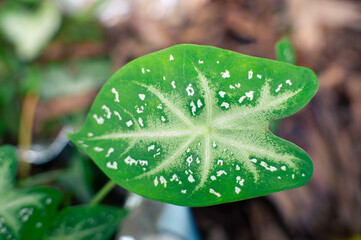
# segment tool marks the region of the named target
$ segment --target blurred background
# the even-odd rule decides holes
[[[100,88],[113,73],[132,59],[179,43],[192,43],[216,46],[248,55],[276,59],[274,44],[283,37],[288,37],[293,44],[297,57],[297,64],[313,69],[319,78],[320,86],[315,98],[300,112],[279,122],[273,131],[279,136],[293,142],[304,149],[314,161],[314,174],[310,183],[303,187],[255,199],[209,207],[191,209],[196,226],[202,239],[216,240],[221,239],[361,239],[361,2],[356,0],[112,0],[0,0],[0,144],[18,145],[22,159],[33,165],[22,164],[19,174],[20,186],[32,186],[40,184],[54,184],[65,191],[65,205],[86,203],[106,180],[89,159],[70,144],[62,132],[79,129],[90,106]],[[121,205],[127,193],[119,186],[106,201],[110,204]],[[30,182],[26,179],[29,175],[33,176]]]

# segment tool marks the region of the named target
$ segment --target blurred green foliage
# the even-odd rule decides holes
[[[295,65],[297,64],[297,60],[296,53],[291,42],[288,38],[284,37],[275,44],[275,47],[276,57],[278,61],[284,62]]]
[[[85,55],[72,58],[71,53],[63,54],[58,58],[44,57],[43,53],[55,46],[61,46],[60,51],[68,51],[67,46],[75,47],[84,43],[103,43],[103,32],[101,24],[95,19],[94,7],[81,13],[72,15],[62,12],[58,5],[55,1],[43,0],[5,0],[0,2],[0,115],[5,117],[0,118],[0,143],[16,143],[18,135],[22,100],[27,93],[31,92],[39,95],[41,102],[64,96],[82,93],[99,88],[113,74],[110,59],[106,54],[89,57]],[[59,120],[60,127],[64,122],[62,116]],[[47,128],[46,131],[51,131],[55,128]],[[42,136],[52,136],[46,133]],[[84,118],[85,111],[81,114]]]

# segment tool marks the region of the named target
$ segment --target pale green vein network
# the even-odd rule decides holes
[[[197,191],[199,189],[203,187],[206,180],[209,174],[210,167],[211,163],[211,153],[210,140],[210,136],[208,133],[205,137],[205,158],[203,162],[202,167],[201,180],[199,184],[198,184],[193,192],[193,193]]]
[[[206,97],[205,96],[206,101],[207,117],[207,124],[209,125],[212,119],[212,102],[210,94],[209,86],[208,85],[208,81],[202,72],[195,66],[193,62],[192,63],[193,65],[198,74],[198,79],[200,80],[202,88],[204,89]]]
[[[143,132],[125,133],[118,133],[108,134],[90,138],[85,139],[88,140],[94,140],[109,139],[130,138],[144,138],[142,137],[151,138],[156,138],[154,137],[161,138],[172,137],[185,136],[194,134],[198,131],[192,130],[180,130],[178,131],[167,131],[149,132],[141,131]]]
[[[188,139],[184,145],[180,147],[178,151],[177,151],[170,157],[155,168],[143,174],[139,175],[136,177],[134,178],[136,179],[151,175],[159,172],[165,169],[171,164],[172,164],[175,159],[185,151],[194,140],[196,137],[196,135],[193,135],[192,137]]]
[[[213,134],[212,133],[212,137],[216,140],[220,142],[228,144],[228,145],[236,147],[240,152],[243,157],[243,159],[237,159],[246,166],[246,169],[252,173],[254,177],[254,181],[255,183],[258,182],[259,178],[259,174],[257,169],[256,168],[249,160],[249,153],[248,155],[243,147],[244,146],[237,143],[238,142],[228,141],[226,140]]]
[[[134,114],[132,114],[128,111],[125,109],[123,109],[124,112],[128,114],[131,118],[135,125],[138,130],[142,130],[141,129],[139,125],[138,122],[133,115]]]
[[[225,116],[220,117],[214,120],[213,122],[214,126],[218,126],[228,122],[240,119],[243,117],[246,117],[251,114],[253,115],[258,112],[267,110],[267,112],[269,112],[273,110],[273,109],[282,108],[282,104],[283,104],[288,100],[298,94],[302,89],[300,88],[293,92],[288,91],[278,96],[274,96],[270,95],[269,90],[269,86],[267,82],[263,88],[262,88],[261,92],[261,96],[258,101],[257,105],[253,107],[245,107],[240,112],[240,109],[236,111]]]
[[[290,166],[291,167],[295,168],[296,167],[292,160],[290,159],[297,159],[296,157],[291,155],[285,154],[278,154],[273,151],[267,150],[268,149],[264,149],[263,150],[264,146],[258,146],[256,144],[258,143],[254,142],[253,143],[256,147],[251,146],[246,144],[229,139],[226,139],[216,135],[212,136],[219,141],[236,147],[243,150],[243,151],[247,153],[248,156],[252,154],[261,157],[272,159],[277,162],[283,162]]]
[[[172,103],[168,100],[156,89],[154,87],[143,84],[136,82],[135,83],[137,84],[143,87],[144,87],[154,94],[165,104],[176,114],[179,118],[191,128],[194,128],[194,126],[189,119],[180,112]]]

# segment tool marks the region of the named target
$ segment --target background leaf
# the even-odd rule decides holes
[[[119,208],[99,205],[94,206],[83,206],[71,207],[63,209],[56,218],[52,221],[51,225],[47,231],[45,239],[48,240],[75,240],[73,239],[82,240],[106,240],[115,233],[115,231],[124,215],[124,211]]]
[[[6,146],[0,148],[0,221],[0,239],[29,239],[29,235],[33,239],[41,239],[43,235],[44,230],[55,212],[61,200],[61,194],[58,190],[51,188],[43,187],[28,189],[12,189],[16,171],[16,160],[14,147]]]
[[[6,190],[12,188],[15,182],[15,180],[17,165],[15,150],[14,148],[8,145],[0,147],[0,189]]]
[[[293,144],[276,137],[265,128],[272,119],[286,117],[300,110],[310,100],[317,90],[318,84],[315,74],[309,69],[264,59],[256,58],[212,47],[192,45],[178,45],[137,59],[122,68],[106,83],[95,101],[85,124],[79,133],[70,136],[74,143],[87,152],[107,175],[122,186],[145,197],[180,205],[197,206],[210,205],[249,198],[304,185],[311,177],[313,169],[311,160],[304,151]]]
[[[275,44],[275,47],[277,60],[283,62],[295,65],[297,62],[296,54],[292,44],[290,40],[288,38],[284,38],[280,40]]]
[[[27,60],[32,60],[39,55],[42,49],[51,39],[57,31],[61,23],[61,13],[56,5],[53,1],[41,0],[38,8],[34,11],[30,11],[23,9],[9,9],[8,11],[4,11],[0,17],[0,29],[8,41],[14,45],[16,52],[20,59]]]

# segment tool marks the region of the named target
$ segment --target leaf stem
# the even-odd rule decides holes
[[[38,174],[18,181],[17,185],[20,187],[32,187],[40,185],[44,185],[47,183],[52,182],[57,180],[63,175],[66,170],[62,169],[58,170],[54,170],[41,173]]]
[[[18,141],[20,149],[26,150],[30,149],[32,138],[33,124],[35,112],[38,101],[38,96],[30,91],[25,97],[22,106],[20,123],[19,136]],[[31,165],[26,160],[27,156],[24,154],[20,154],[20,159],[18,173],[19,171],[19,179],[23,179],[27,178],[30,174],[31,169]]]
[[[114,181],[110,180],[96,193],[96,195],[90,200],[89,205],[95,205],[102,201],[107,194],[116,186],[116,183]]]

